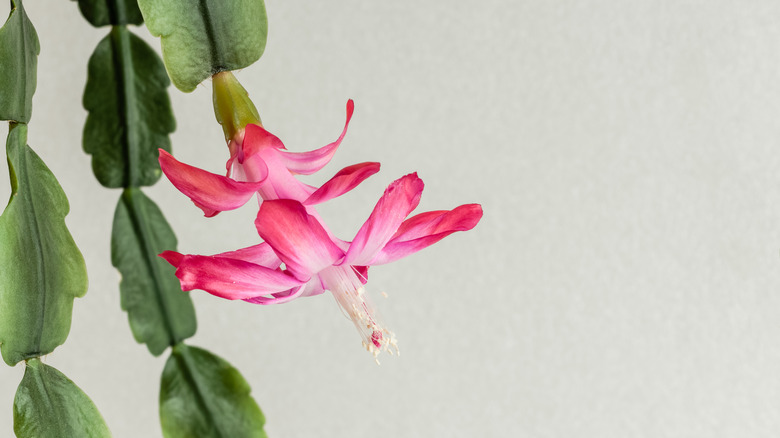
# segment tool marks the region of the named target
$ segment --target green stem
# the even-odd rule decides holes
[[[107,1],[106,4],[108,10],[111,23],[126,23],[126,10],[124,0],[115,0],[111,1]]]
[[[208,5],[208,0],[200,0],[198,3],[198,7],[200,15],[203,19],[204,31],[206,35],[207,41],[214,42],[220,41],[216,37]],[[212,67],[212,74],[217,73],[221,71],[226,70],[225,66],[221,65],[218,54],[224,52],[218,47],[214,47],[210,45],[209,47],[210,63]]]
[[[137,115],[132,109],[132,104],[137,98],[132,80],[133,76],[133,63],[130,45],[130,36],[125,26],[112,26],[111,34],[111,42],[113,47],[115,70],[119,76],[117,83],[117,90],[116,94],[118,103],[117,108],[120,120],[125,120],[124,126],[134,127],[138,122]],[[125,188],[137,184],[139,163],[138,150],[138,140],[135,129],[121,129],[122,142],[127,146],[123,149],[128,152],[125,161],[126,170],[125,174],[127,179],[124,183]]]

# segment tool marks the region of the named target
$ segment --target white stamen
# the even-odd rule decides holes
[[[348,266],[333,266],[322,271],[319,275],[326,289],[330,290],[345,315],[350,318],[363,339],[362,344],[365,349],[374,356],[375,360],[379,365],[378,355],[383,350],[392,355],[396,353],[400,355],[395,335],[385,327],[371,302],[368,298],[366,291],[357,275],[359,275],[354,269]]]

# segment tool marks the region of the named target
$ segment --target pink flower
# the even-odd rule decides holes
[[[201,289],[225,299],[239,299],[258,304],[284,303],[300,296],[316,295],[329,290],[357,328],[367,349],[376,356],[383,350],[390,352],[397,348],[394,335],[381,322],[365,291],[368,267],[394,261],[418,251],[457,231],[471,230],[479,221],[483,211],[478,204],[462,205],[452,210],[430,211],[406,218],[418,205],[423,189],[423,182],[413,173],[395,181],[387,188],[370,215],[351,242],[345,242],[333,237],[317,216],[298,200],[292,199],[267,200],[262,202],[255,223],[258,232],[265,242],[248,248],[212,256],[184,255],[169,250],[160,255],[173,265],[184,290]]]
[[[288,152],[280,140],[261,126],[249,123],[229,144],[231,155],[226,165],[226,176],[215,174],[180,162],[167,152],[161,149],[159,159],[162,170],[174,186],[191,199],[209,218],[223,211],[235,209],[243,205],[255,194],[264,200],[289,199],[298,201],[305,205],[310,213],[316,213],[310,207],[341,195],[354,188],[379,170],[379,163],[369,162],[357,164],[344,168],[318,189],[295,179],[295,174],[311,174],[321,169],[330,161],[344,137],[354,110],[354,103],[350,99],[347,104],[347,119],[344,129],[336,141],[313,151],[301,153]]]

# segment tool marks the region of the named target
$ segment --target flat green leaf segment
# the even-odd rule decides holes
[[[98,44],[89,61],[87,82],[83,100],[84,107],[89,113],[84,127],[83,144],[85,152],[92,154],[92,167],[98,181],[104,186],[112,188],[125,187],[136,187],[154,184],[161,176],[157,149],[161,148],[170,151],[170,140],[168,135],[175,129],[175,121],[166,89],[170,84],[162,62],[151,47],[123,27],[116,27]]]
[[[84,260],[65,225],[64,219],[70,208],[65,194],[54,176],[44,163],[27,144],[27,126],[23,124],[11,124],[6,147],[12,190],[10,201],[0,217],[0,335],[0,351],[5,362],[11,366],[22,360],[48,354],[65,341],[70,330],[73,299],[84,295],[87,290],[87,274]]]
[[[264,51],[267,34],[267,18],[263,0],[182,0],[178,1],[162,0],[137,0],[148,28],[153,35],[160,36],[164,61],[169,74],[175,86],[185,92],[192,92],[198,84],[215,73],[244,68],[258,60]]]
[[[86,394],[60,371],[44,364],[37,359],[29,360],[23,378],[17,390],[13,406],[14,432],[18,438],[60,438],[65,437],[96,438],[111,437],[110,432],[97,408]]]
[[[130,326],[136,340],[140,343],[145,343],[152,355],[159,355],[167,348],[195,334],[197,326],[193,303],[188,293],[182,292],[174,268],[157,255],[165,250],[174,250],[177,243],[175,235],[156,204],[137,189],[125,189],[115,211],[111,242],[112,264],[120,271],[122,278],[120,285],[121,307],[127,312]]]
[[[36,32],[25,11],[20,0],[11,0],[11,12],[8,19],[0,31],[0,120],[10,120],[23,123],[29,122],[32,114],[32,98],[36,88],[37,62],[37,56],[41,50]]]
[[[137,0],[78,0],[79,9],[86,20],[95,27],[111,25],[129,25],[127,24],[139,25],[143,23],[143,18],[137,4]]]
[[[259,407],[250,395],[250,387],[238,371],[224,360],[203,349],[180,344],[175,347],[164,368],[160,396],[160,414],[163,432],[166,438],[227,438],[232,437],[263,438],[267,436],[263,429],[265,419]]]

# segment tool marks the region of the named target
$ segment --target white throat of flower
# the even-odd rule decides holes
[[[379,364],[378,355],[383,350],[390,354],[400,354],[395,336],[392,332],[385,327],[367,295],[364,287],[358,276],[359,274],[350,266],[333,266],[321,271],[319,275],[326,289],[331,291],[337,302],[345,314],[354,324],[363,340],[362,344],[374,357]]]

